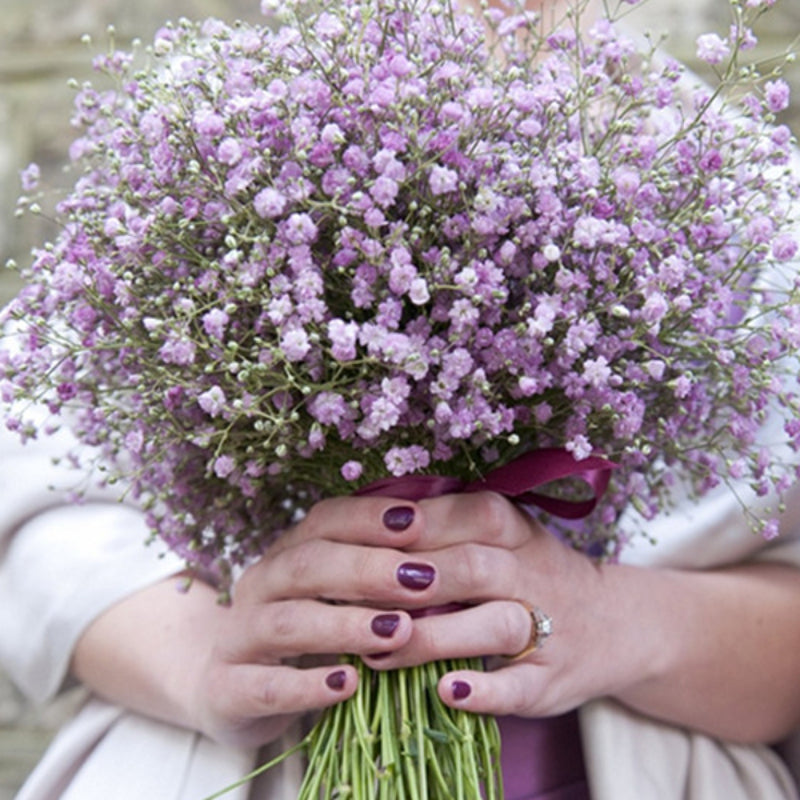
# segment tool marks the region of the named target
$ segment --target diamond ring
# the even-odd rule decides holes
[[[553,633],[553,623],[552,618],[539,608],[531,605],[521,600],[514,600],[525,607],[530,616],[531,622],[531,628],[530,637],[528,643],[522,650],[517,653],[506,657],[512,660],[519,660],[529,655],[542,647],[545,641]]]

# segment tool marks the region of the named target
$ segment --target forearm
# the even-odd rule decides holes
[[[0,664],[24,693],[36,703],[49,701],[64,683],[72,653],[80,636],[98,615],[123,599],[183,568],[182,560],[170,554],[159,557],[157,546],[144,547],[148,530],[140,512],[123,504],[81,503],[34,510],[23,526],[8,531],[7,545],[0,558]],[[22,470],[20,481],[28,476]]]
[[[607,596],[617,614],[627,618],[626,632],[617,643],[618,656],[639,671],[639,678],[613,692],[619,700],[642,713],[720,737],[740,741],[769,741],[779,739],[800,723],[800,692],[796,691],[800,670],[800,571],[785,565],[755,564],[709,572],[686,572],[613,566],[603,568]]]

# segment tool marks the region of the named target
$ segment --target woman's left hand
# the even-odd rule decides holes
[[[414,598],[420,607],[436,607],[459,604],[463,609],[417,617],[409,644],[394,652],[365,658],[376,669],[405,666],[446,658],[498,655],[490,672],[452,673],[444,678],[439,690],[444,702],[481,712],[530,716],[557,715],[614,688],[602,664],[611,643],[599,631],[605,629],[602,570],[588,558],[560,541],[530,517],[502,497],[491,492],[448,496],[420,502],[424,523],[412,548],[422,564],[434,567],[436,580]],[[531,609],[538,606],[552,618],[553,634],[542,646],[519,660],[503,657],[525,650],[535,632]]]
[[[435,608],[457,603],[459,610],[416,618],[409,641],[382,657],[364,657],[369,665],[379,670],[450,658],[492,656],[489,671],[455,671],[443,676],[438,689],[444,703],[476,712],[540,717],[563,713],[598,697],[613,697],[645,715],[737,742],[770,742],[785,736],[800,723],[800,695],[795,691],[800,659],[800,570],[790,564],[749,562],[711,570],[680,570],[595,562],[560,541],[513,504],[494,493],[451,495],[419,502],[420,512],[404,547],[410,559],[436,578],[414,591],[398,591],[389,601],[406,608]],[[529,645],[535,626],[529,608],[538,607],[552,619],[552,634],[533,653],[513,658]]]

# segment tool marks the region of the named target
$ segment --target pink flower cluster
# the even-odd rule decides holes
[[[793,468],[772,462],[755,444],[768,406],[784,406],[789,439],[800,444],[795,381],[776,368],[800,344],[800,302],[790,263],[798,249],[789,227],[797,188],[788,168],[792,137],[773,117],[785,104],[785,83],[757,84],[741,109],[731,110],[711,90],[690,85],[676,64],[638,50],[603,19],[581,38],[568,24],[542,40],[535,14],[497,15],[489,38],[485,21],[436,0],[341,0],[276,27],[182,22],[157,34],[154,66],[139,70],[130,54],[113,54],[97,65],[117,78],[117,90],[82,89],[74,119],[84,130],[70,151],[79,177],[57,210],[64,226],[27,269],[28,286],[8,312],[20,336],[2,353],[0,393],[16,409],[21,398],[45,400],[55,419],[71,422],[83,443],[97,446],[111,473],[128,480],[150,510],[154,529],[193,562],[242,561],[262,546],[266,535],[323,493],[346,492],[383,476],[431,471],[471,479],[533,447],[564,446],[578,459],[598,451],[620,463],[605,502],[584,534],[602,547],[614,547],[614,522],[632,502],[647,516],[658,511],[676,474],[702,492],[720,481],[745,478],[764,493],[794,480]],[[727,39],[700,43],[710,60],[735,57],[752,35],[744,26]],[[33,436],[31,422],[11,411],[7,424]]]

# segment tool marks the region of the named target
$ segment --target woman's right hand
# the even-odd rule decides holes
[[[407,506],[385,498],[350,498],[322,502],[242,574],[235,584],[232,605],[220,606],[215,588],[196,580],[187,592],[178,591],[179,577],[137,591],[100,615],[85,631],[74,652],[72,672],[95,692],[132,710],[198,731],[222,743],[255,748],[278,737],[298,714],[327,707],[348,697],[357,689],[356,668],[337,662],[338,653],[371,654],[395,650],[409,641],[412,625],[410,615],[396,606],[415,592],[397,584],[397,567],[410,559],[401,549],[413,545],[421,530],[420,515]]]
[[[234,586],[232,605],[214,610],[215,630],[212,641],[195,675],[194,704],[197,727],[217,740],[240,745],[262,744],[278,736],[297,714],[322,709],[350,697],[357,689],[357,669],[338,660],[341,653],[365,655],[395,650],[407,643],[413,630],[409,613],[396,607],[397,583],[395,575],[398,564],[409,558],[399,550],[411,544],[417,536],[413,512],[391,500],[381,499],[333,500],[322,502],[243,573]]]

